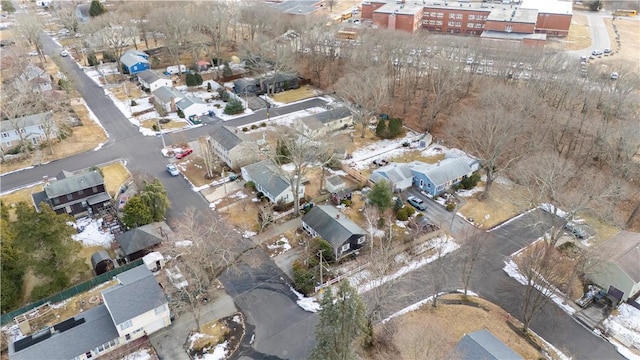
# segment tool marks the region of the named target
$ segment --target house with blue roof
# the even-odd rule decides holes
[[[151,68],[150,62],[148,60],[149,57],[146,53],[131,49],[128,50],[121,56],[120,61],[124,73],[133,75]]]
[[[446,158],[435,164],[431,164],[415,161],[408,164],[413,176],[413,186],[434,196],[442,194],[454,185],[459,183],[465,178],[471,176],[474,170],[469,164],[466,158],[462,157],[456,157],[452,158]]]
[[[170,325],[170,313],[167,300],[155,277],[146,266],[139,266],[117,275],[117,284],[102,291],[103,303],[55,325],[44,329],[39,332],[11,342],[9,346],[9,360],[63,359],[83,360],[97,358],[118,348],[155,332]]]
[[[301,221],[301,228],[312,236],[321,238],[330,243],[334,251],[335,258],[338,259],[354,252],[362,247],[366,240],[366,232],[339,210],[333,206],[327,205],[316,205],[308,213],[304,215]]]
[[[261,192],[273,203],[282,202],[286,204],[290,203],[294,201],[294,197],[289,179],[281,175],[276,166],[271,160],[267,159],[259,162],[242,167],[241,172],[243,179],[248,182],[250,181],[254,183],[257,191]],[[298,197],[303,198],[305,194],[305,187],[301,182],[299,189]]]
[[[465,360],[524,360],[524,358],[510,348],[486,329],[483,329],[472,333],[466,334],[457,344],[454,351],[454,355],[456,359]]]

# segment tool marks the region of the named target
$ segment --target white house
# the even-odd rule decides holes
[[[30,63],[25,67],[25,68],[16,81],[15,86],[24,87],[31,90],[35,92],[47,91],[52,90],[52,85],[51,80],[49,76],[46,71],[39,67]]]
[[[241,170],[242,176],[245,181],[252,181],[255,185],[257,191],[261,192],[273,203],[277,203],[281,201],[285,203],[290,203],[294,201],[293,194],[289,180],[281,176],[278,172],[275,165],[269,160],[263,160],[263,161],[242,167]],[[298,197],[303,199],[305,192],[305,187],[301,182]]]
[[[153,92],[160,87],[163,86],[172,87],[172,80],[165,75],[155,71],[151,70],[145,70],[137,74],[138,80],[143,89]]]
[[[173,112],[177,111],[177,106],[175,105],[187,95],[172,87],[166,86],[162,86],[151,92],[153,96],[153,101],[163,108],[168,112]]]
[[[198,116],[202,115],[206,113],[210,110],[206,102],[198,97],[190,95],[186,95],[186,96],[177,102],[176,103],[176,107],[181,110],[188,120],[191,116]]]
[[[625,231],[621,231],[595,249],[595,256],[593,262],[589,268],[587,275],[594,283],[621,301],[625,301],[629,298],[640,292],[640,233]]]
[[[373,183],[383,180],[389,182],[394,192],[400,192],[412,187],[413,175],[410,167],[405,164],[397,163],[391,163],[391,164],[381,167],[373,171],[369,179]]]
[[[117,284],[102,291],[102,304],[37,333],[13,342],[9,346],[9,360],[54,359],[69,359],[78,360],[93,359],[112,351],[137,339],[151,334],[170,325],[170,314],[166,297],[152,273],[146,266],[139,266],[117,275]]]
[[[4,120],[0,121],[0,127],[1,141],[0,145],[4,151],[8,150],[18,145],[21,139],[27,140],[34,145],[38,145],[41,141],[45,141],[47,138],[52,139],[56,137],[58,129],[54,121],[52,112],[42,113],[9,120]]]
[[[305,117],[298,120],[298,127],[303,134],[310,137],[325,135],[332,131],[339,130],[345,127],[353,124],[353,117],[351,112],[348,108],[340,106],[332,109]]]

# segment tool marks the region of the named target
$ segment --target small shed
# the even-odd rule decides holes
[[[92,268],[97,276],[107,272],[115,268],[116,264],[114,260],[110,257],[107,251],[103,250],[99,250],[101,251],[96,252],[91,256],[91,260]]]
[[[208,61],[204,60],[198,60],[196,64],[196,71],[206,71],[210,69],[211,65],[212,64]]]
[[[142,258],[145,265],[148,269],[154,273],[158,272],[164,267],[165,261],[164,256],[160,252],[154,251],[156,252],[151,252]]]
[[[342,203],[342,201],[347,200],[351,200],[352,198],[352,192],[351,190],[347,188],[342,188],[344,189],[341,189],[336,192],[332,192],[331,196],[332,202],[336,205],[338,205]]]
[[[329,193],[334,193],[345,188],[346,185],[344,179],[337,175],[327,177],[325,181],[325,187]]]

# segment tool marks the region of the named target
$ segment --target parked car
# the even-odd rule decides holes
[[[581,240],[589,238],[596,234],[596,232],[591,226],[584,224],[578,224],[573,222],[569,222],[563,227],[566,231]]]
[[[34,50],[34,51],[29,52],[28,55],[31,56],[38,56],[38,52]]]
[[[385,159],[375,159],[377,160],[373,160],[373,164],[381,167],[389,164],[389,162]]]
[[[612,52],[613,51],[609,48],[605,48],[603,52],[606,54],[608,54]]]
[[[407,199],[408,203],[417,209],[423,211],[426,209],[426,204],[423,200],[418,198],[414,196],[409,196]]]
[[[599,56],[603,54],[603,52],[599,50],[593,50],[592,53],[593,56]]]
[[[610,76],[610,79],[613,80],[617,80],[619,78],[619,74],[616,72],[612,72]]]
[[[187,148],[185,149],[183,149],[182,152],[178,153],[175,157],[177,158],[175,159],[182,159],[189,155],[193,153],[193,149]]]
[[[65,57],[69,56],[69,52],[66,50],[64,50],[60,52],[60,56]]]
[[[172,164],[168,164],[166,167],[167,171],[173,176],[177,176],[180,174],[179,171],[176,166]]]

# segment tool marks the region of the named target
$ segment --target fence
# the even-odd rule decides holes
[[[113,278],[116,275],[143,264],[142,258],[102,274],[91,279],[60,292],[47,298],[35,301],[23,307],[2,315],[0,321],[0,325],[3,325],[12,320],[16,317],[29,311],[45,303],[49,302],[53,304],[70,298],[78,294],[86,291]]]

